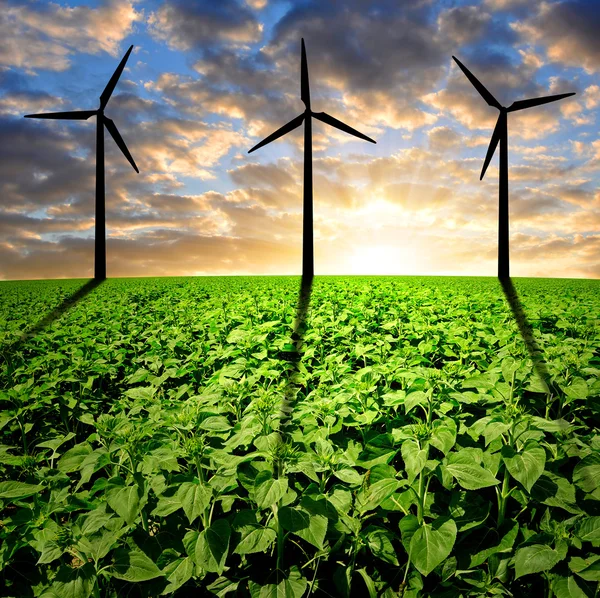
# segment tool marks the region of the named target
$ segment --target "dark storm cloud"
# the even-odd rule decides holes
[[[192,2],[184,0],[169,0],[161,5],[158,10],[150,15],[149,24],[151,33],[158,39],[166,41],[171,47],[181,50],[199,49],[218,42],[224,42],[244,44],[259,41],[262,29],[251,10],[236,0],[196,0]]]
[[[524,42],[533,43],[538,43],[545,48],[550,59],[570,66],[583,67],[590,71],[598,71],[600,67],[600,37],[597,33],[600,29],[600,12],[597,0],[576,0],[559,2],[544,2],[540,4],[536,14],[527,20],[515,23],[515,30],[519,32]]]

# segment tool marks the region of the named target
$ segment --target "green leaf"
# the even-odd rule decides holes
[[[418,518],[414,515],[410,514],[402,518],[399,523],[399,527],[401,532],[401,540],[404,547],[407,553],[409,553],[410,547],[410,543],[416,531],[420,528],[420,524],[418,522]]]
[[[427,394],[422,391],[416,391],[410,393],[406,395],[404,403],[405,409],[407,415],[415,406],[426,403],[428,399]]]
[[[222,574],[224,569],[230,541],[231,529],[227,520],[223,519],[218,519],[212,523],[210,527],[202,531],[198,537],[195,550],[195,557],[198,564],[207,571]]]
[[[277,536],[276,531],[270,528],[257,525],[250,527],[250,531],[245,534],[234,550],[234,554],[241,554],[241,555],[260,552],[265,552],[273,542]]]
[[[59,460],[57,464],[58,470],[64,473],[70,473],[79,470],[80,466],[83,462],[86,456],[92,453],[92,447],[86,442],[79,444],[65,452]]]
[[[443,420],[434,420],[432,434],[429,443],[446,455],[453,447],[456,441],[457,430],[456,423],[451,418],[446,418]]]
[[[211,490],[200,484],[189,482],[185,482],[180,485],[175,496],[180,503],[188,519],[190,524],[209,507],[212,494]]]
[[[0,482],[0,499],[17,499],[27,497],[41,492],[44,490],[44,486],[18,482],[9,481],[7,482]]]
[[[499,482],[492,473],[488,470],[476,465],[469,465],[458,463],[445,465],[445,468],[457,481],[461,486],[467,490],[475,490],[499,484]]]
[[[256,476],[254,484],[254,498],[259,508],[268,508],[277,503],[286,493],[288,486],[288,480],[285,478],[274,479],[270,471],[264,470]]]
[[[134,486],[128,486],[120,488],[113,488],[106,493],[106,498],[107,502],[112,509],[130,525],[134,522],[141,509],[138,488],[137,484]]]
[[[363,477],[355,470],[351,468],[344,468],[334,472],[334,476],[340,480],[352,486],[360,485],[362,483]]]
[[[141,550],[136,545],[130,548],[119,548],[114,551],[114,565],[106,571],[108,574],[113,577],[134,583],[151,580],[165,575],[150,558]]]
[[[88,557],[97,561],[106,556],[125,531],[125,528],[114,531],[105,530],[101,533],[97,533],[80,538],[77,544],[77,548]]]
[[[577,537],[583,541],[595,542],[600,541],[600,516],[595,516],[591,517],[586,517],[580,520],[579,520],[576,532]]]
[[[370,526],[364,531],[364,536],[367,545],[373,554],[384,561],[397,566],[399,565],[395,550],[392,543],[394,536],[390,531],[384,528],[376,526]]]
[[[163,573],[169,583],[165,588],[161,595],[171,594],[177,590],[191,578],[194,572],[194,562],[188,557],[180,558],[166,566],[163,570]]]
[[[310,523],[310,514],[304,510],[299,508],[294,508],[286,506],[279,509],[278,514],[279,523],[281,524],[283,528],[289,531],[295,532],[309,527]]]
[[[550,570],[561,560],[559,553],[555,550],[546,545],[534,544],[517,550],[515,556],[515,579],[528,574],[537,573]]]
[[[591,453],[579,462],[575,467],[573,471],[573,483],[584,491],[589,493],[593,492],[600,487],[600,454],[596,453]]]
[[[471,556],[469,568],[477,567],[485,562],[491,555],[504,552],[510,551],[512,548],[516,539],[519,528],[518,522],[509,522],[510,527],[500,541],[500,542],[488,548],[479,551]],[[496,532],[492,529],[492,533]]]
[[[600,581],[600,555],[591,555],[586,558],[576,557],[571,558],[569,562],[569,569],[586,581],[593,581],[597,582]]]
[[[456,524],[452,519],[445,517],[440,517],[431,524],[422,524],[416,531],[410,540],[409,551],[409,558],[422,575],[427,576],[450,555],[456,539],[457,531]]]
[[[328,522],[327,517],[320,515],[316,515],[310,514],[309,526],[292,532],[320,550],[323,549],[323,544],[327,530]]]
[[[401,482],[392,478],[386,478],[372,484],[365,489],[361,489],[357,494],[356,499],[356,509],[362,513],[376,508],[399,488],[403,485]]]
[[[409,485],[413,482],[416,477],[422,470],[425,466],[427,459],[427,451],[423,449],[420,449],[418,443],[414,440],[411,439],[404,442],[401,447],[401,453],[405,464]]]
[[[223,432],[231,429],[232,427],[229,423],[226,417],[220,416],[209,416],[200,423],[199,428],[206,431],[219,432]]]
[[[43,544],[42,552],[36,564],[46,564],[51,562],[61,557],[64,551],[62,547],[54,541],[48,541]]]
[[[546,459],[545,450],[536,443],[527,443],[521,452],[517,453],[510,447],[505,445],[502,449],[502,457],[505,465],[512,477],[522,484],[529,493],[535,483],[544,471]]]
[[[568,577],[558,577],[554,579],[551,585],[551,588],[557,598],[587,598],[587,594],[581,590],[574,577],[570,576]]]
[[[368,574],[365,567],[357,570],[357,573],[359,573],[363,579],[367,588],[369,594],[369,598],[378,598],[378,595],[375,584],[372,578]]]
[[[96,577],[93,565],[88,563],[80,567],[72,568],[64,565],[60,568],[50,589],[54,597],[61,598],[88,598],[92,593],[96,581]]]

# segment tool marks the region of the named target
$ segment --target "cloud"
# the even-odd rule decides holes
[[[135,9],[133,2],[126,0],[104,0],[95,8],[84,6],[63,6],[54,2],[42,3],[15,3],[5,0],[0,3],[0,64],[24,69],[30,73],[42,69],[57,71],[66,70],[70,65],[70,55],[76,51],[94,54],[106,52],[114,56],[118,55],[121,41],[130,34],[134,24],[142,19],[142,12]]]
[[[600,13],[596,0],[569,0],[561,2],[541,2],[535,15],[523,21],[516,21],[512,26],[527,43],[535,42],[544,47],[549,59],[570,66],[583,67],[590,73],[597,72],[600,67],[600,40],[597,33],[600,28]]]
[[[149,16],[148,23],[152,35],[157,39],[166,42],[171,48],[186,51],[202,48],[205,44],[212,45],[221,42],[241,45],[260,41],[262,34],[262,25],[257,21],[252,12],[235,0],[220,0],[216,2],[209,0],[200,0],[193,2],[187,2],[183,0],[168,0]]]
[[[491,15],[483,11],[481,6],[462,6],[454,7],[442,12],[438,18],[438,28],[442,33],[455,43],[460,45],[471,42],[481,36],[486,29],[491,19]]]

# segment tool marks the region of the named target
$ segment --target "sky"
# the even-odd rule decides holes
[[[306,42],[313,111],[324,111],[378,141],[375,146],[313,120],[315,274],[497,275],[498,154],[481,182],[479,177],[498,112],[481,98],[451,58],[455,54],[505,106],[519,99],[573,91],[575,97],[509,115],[510,229],[512,276],[600,278],[600,4],[595,0],[402,0],[296,1],[272,0],[70,0],[57,2],[0,0],[0,279],[85,278],[93,275],[95,155],[95,118],[74,122],[23,119],[25,113],[97,109],[102,90],[130,44],[135,48],[105,112],[115,122],[139,168],[138,175],[106,133],[107,276],[252,275],[301,274],[303,145],[302,128],[249,155],[250,147],[305,110],[300,98],[300,39]]]

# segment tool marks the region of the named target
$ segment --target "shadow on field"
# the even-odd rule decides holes
[[[75,305],[101,284],[105,280],[99,279],[92,279],[86,283],[71,295],[64,299],[62,303],[40,320],[31,328],[27,331],[23,333],[20,339],[3,348],[3,352],[10,354],[19,351],[23,343],[30,339],[49,326],[58,319],[69,309]]]
[[[528,321],[517,292],[510,278],[499,278],[504,293],[518,326],[519,330],[533,363],[534,370],[547,386],[550,387],[550,377],[545,363],[543,357],[543,353],[533,335],[532,327]]]
[[[280,423],[279,428],[281,440],[285,442],[285,427],[292,411],[296,398],[297,388],[293,380],[294,375],[299,372],[299,364],[301,357],[300,351],[303,344],[305,329],[305,322],[310,302],[311,293],[313,280],[313,276],[303,276],[301,280],[299,295],[296,310],[296,315],[293,326],[292,338],[296,351],[294,352],[282,352],[281,358],[291,363],[292,367],[288,368],[285,373],[286,378],[284,392],[284,398],[281,405],[280,412]]]

